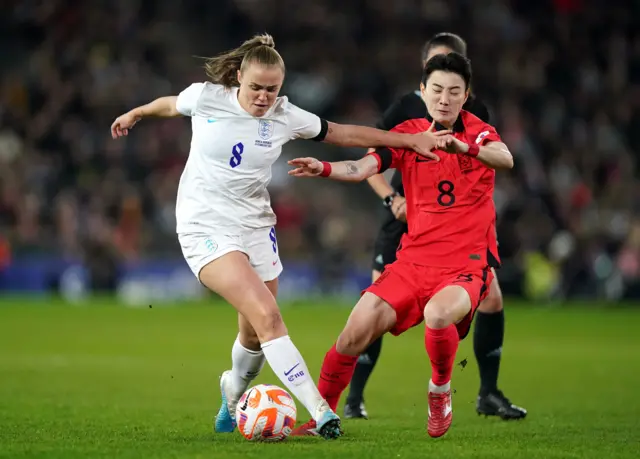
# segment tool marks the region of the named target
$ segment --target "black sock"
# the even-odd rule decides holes
[[[365,387],[377,361],[381,351],[382,341],[382,336],[376,340],[367,348],[365,352],[361,354],[358,360],[350,385],[349,393],[347,397],[347,404],[354,406],[357,406],[363,402],[363,395]]]
[[[500,364],[501,354],[504,337],[504,311],[494,313],[483,313],[478,311],[475,318],[474,351],[478,364],[481,382],[480,395],[484,395],[497,390],[497,383]]]

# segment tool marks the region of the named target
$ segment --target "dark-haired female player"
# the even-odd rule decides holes
[[[494,279],[488,296],[481,303],[476,314],[474,338],[474,351],[478,364],[481,382],[476,408],[478,413],[489,416],[498,416],[505,420],[525,418],[527,411],[512,404],[497,387],[497,383],[504,335],[504,318],[502,294],[494,269]],[[390,184],[380,173],[368,179],[369,184],[381,198],[386,209],[382,224],[377,237],[374,251],[372,280],[376,281],[386,266],[396,261],[396,254],[401,238],[407,231],[404,190],[400,171],[395,171]],[[360,356],[351,383],[345,409],[345,418],[368,418],[364,405],[364,389],[381,352],[382,338],[378,338]],[[426,116],[426,108],[418,90],[402,96],[387,110],[377,128],[389,130],[409,119],[422,118]],[[466,55],[467,43],[457,35],[445,32],[435,35],[425,44],[422,54],[423,64],[435,55],[453,52]],[[487,108],[472,94],[465,103],[464,108],[485,122],[489,122],[489,114]]]

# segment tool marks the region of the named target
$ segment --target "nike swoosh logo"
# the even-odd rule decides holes
[[[217,121],[216,119],[207,119],[208,124],[209,123],[213,123]]]
[[[431,162],[434,160],[418,157],[416,158],[416,162]]]
[[[274,261],[273,260],[272,265],[275,266],[278,262],[278,260]]]
[[[297,364],[288,371],[284,372],[285,376],[288,376],[294,369],[300,365],[300,363]]]

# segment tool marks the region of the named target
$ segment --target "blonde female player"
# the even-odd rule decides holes
[[[238,311],[239,333],[231,350],[232,368],[221,375],[220,382],[222,404],[215,421],[216,432],[232,432],[235,428],[235,409],[238,399],[261,370],[265,359],[282,382],[301,402],[316,421],[319,434],[326,438],[334,438],[340,435],[340,420],[320,395],[302,357],[290,338],[276,302],[279,275],[282,271],[274,228],[276,217],[271,208],[267,186],[271,178],[271,166],[279,158],[283,144],[295,139],[311,139],[348,147],[369,147],[384,146],[414,150],[430,158],[438,158],[429,151],[435,146],[437,134],[399,134],[366,127],[330,123],[291,104],[286,97],[278,97],[285,73],[285,66],[270,35],[259,35],[245,42],[239,47],[206,61],[205,69],[210,82],[192,84],[177,96],[162,97],[118,117],[111,126],[112,138],[126,136],[131,128],[142,118],[190,116],[192,120],[192,136],[190,153],[179,183],[176,212],[178,237],[185,259],[201,283],[227,300]]]

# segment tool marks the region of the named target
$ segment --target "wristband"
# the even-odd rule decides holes
[[[322,161],[323,169],[321,173],[320,174],[321,177],[329,177],[331,173],[332,169],[332,167],[330,163],[325,161]]]
[[[469,144],[469,147],[467,152],[466,155],[473,157],[477,157],[480,149],[478,145],[474,143],[475,144]]]

